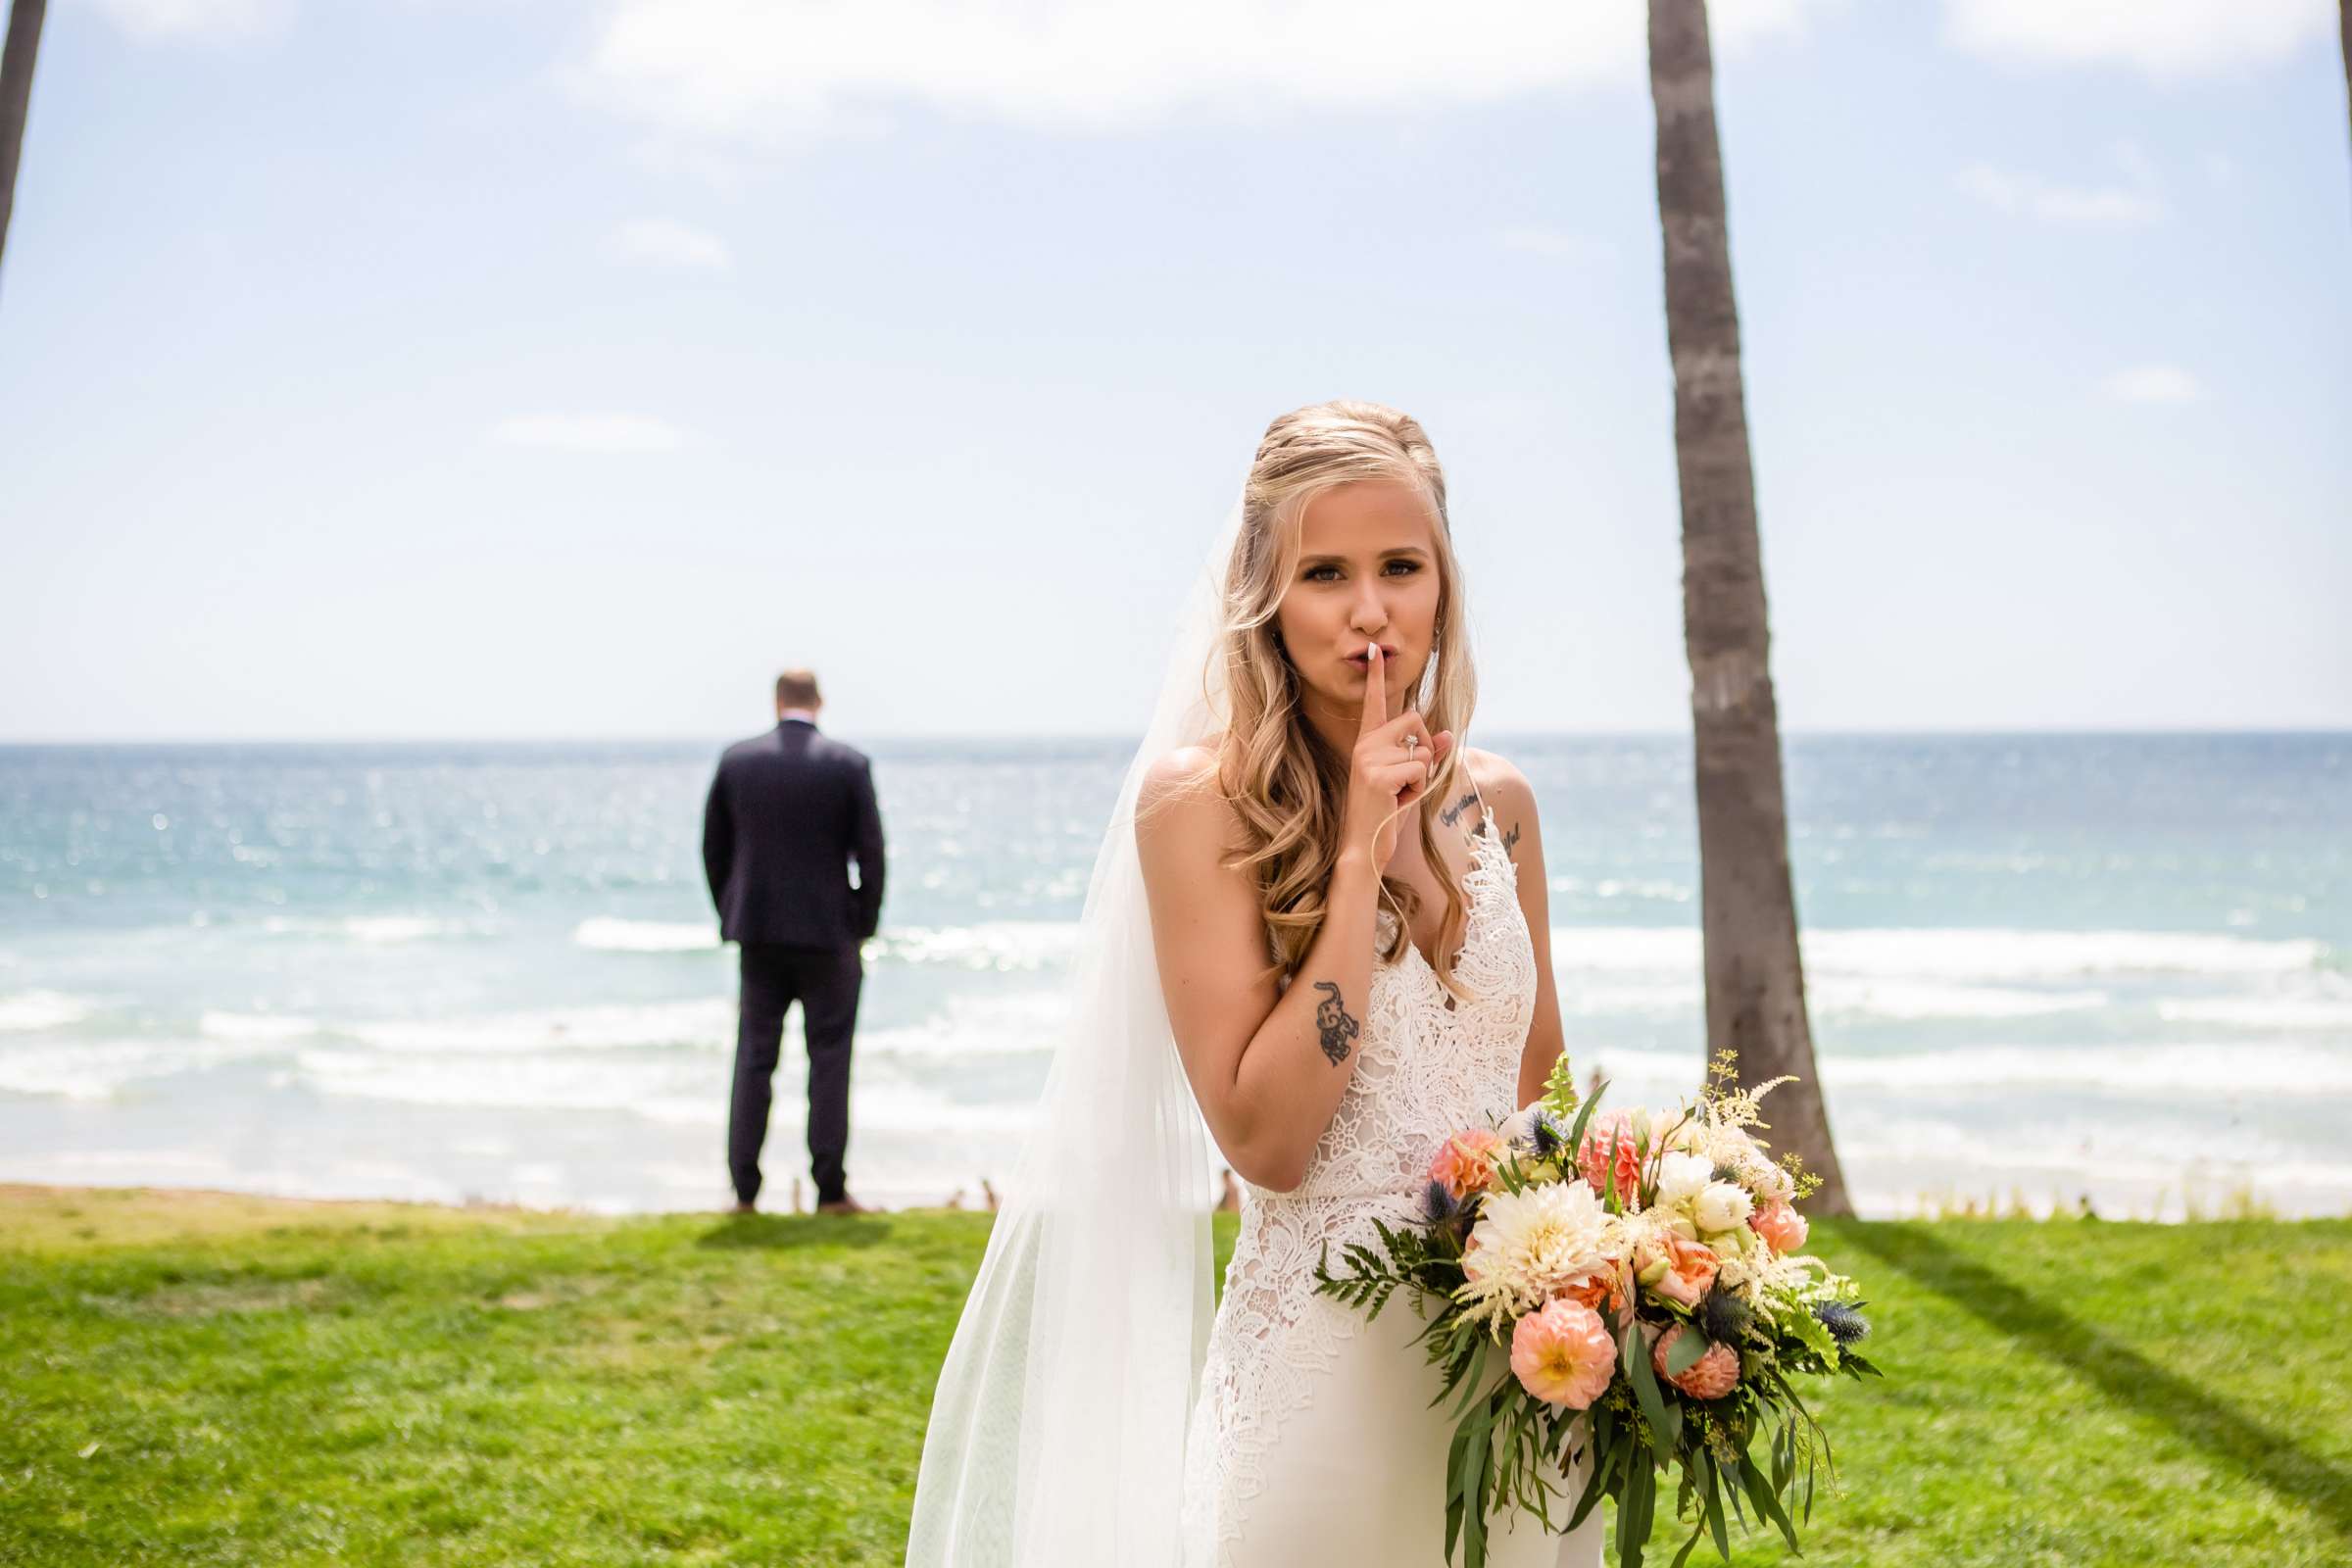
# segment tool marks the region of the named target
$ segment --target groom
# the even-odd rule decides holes
[[[800,1002],[809,1058],[808,1139],[819,1214],[867,1213],[847,1192],[845,1172],[851,1042],[862,978],[859,943],[876,932],[884,886],[884,846],[869,762],[865,755],[817,732],[821,699],[811,670],[787,670],[776,679],[777,727],[726,750],[707,798],[703,849],[708,883],[720,916],[722,940],[740,944],[740,1004],[727,1151],[739,1214],[752,1212],[762,1181],[758,1158],[764,1140],[785,1012]],[[855,887],[846,873],[853,860],[858,871]]]

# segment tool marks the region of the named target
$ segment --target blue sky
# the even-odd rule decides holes
[[[1175,600],[1270,416],[1328,395],[1369,396],[1415,412],[1447,464],[1491,731],[1687,728],[1671,416],[1638,6],[1351,4],[1024,5],[1018,24],[931,0],[816,7],[725,0],[53,0],[0,290],[0,507],[12,612],[0,620],[0,739],[726,736],[760,726],[775,667],[815,664],[845,734],[1132,732],[1147,710]],[[1781,710],[1792,731],[2352,726],[2352,163],[2333,6],[2307,0],[1943,0],[1936,4],[1764,0],[1717,6],[1718,74]]]

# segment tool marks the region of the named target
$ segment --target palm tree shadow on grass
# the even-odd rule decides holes
[[[2352,1477],[2193,1384],[2022,1288],[1935,1236],[1929,1227],[1880,1223],[1841,1227],[1840,1237],[1970,1312],[1988,1326],[2090,1380],[2111,1399],[2161,1421],[2212,1458],[2314,1512],[2338,1535],[2352,1539]]]
[[[705,1248],[743,1249],[777,1249],[807,1247],[868,1248],[887,1239],[892,1229],[888,1221],[874,1217],[754,1214],[728,1216],[699,1238],[696,1245]]]

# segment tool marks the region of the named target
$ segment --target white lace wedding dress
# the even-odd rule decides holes
[[[1512,1112],[1537,989],[1532,941],[1516,896],[1516,873],[1483,800],[1464,890],[1469,910],[1456,976],[1478,1000],[1453,1003],[1410,941],[1395,964],[1375,963],[1353,1077],[1297,1190],[1282,1194],[1245,1185],[1239,1239],[1227,1272],[1187,1442],[1184,1509],[1187,1562],[1226,1568],[1286,1568],[1316,1561],[1365,1568],[1443,1568],[1445,1553],[1445,1479],[1450,1404],[1430,1408],[1440,1378],[1411,1341],[1422,1325],[1400,1292],[1374,1321],[1312,1291],[1312,1270],[1327,1241],[1335,1263],[1348,1241],[1377,1245],[1372,1218],[1408,1224],[1420,1217],[1429,1160],[1446,1136]],[[1603,1510],[1596,1509],[1571,1537],[1546,1536],[1532,1515],[1500,1514],[1493,1522],[1490,1562],[1497,1568],[1591,1568],[1600,1560]],[[1581,1469],[1555,1482],[1571,1504],[1584,1478]],[[1379,913],[1384,944],[1396,916]]]

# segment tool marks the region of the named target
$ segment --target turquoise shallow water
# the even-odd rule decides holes
[[[732,1030],[732,956],[716,946],[696,851],[713,744],[0,748],[0,1180],[175,1183],[314,1194],[509,1199],[614,1209],[714,1205],[726,1195],[720,1149]],[[1788,749],[1793,853],[1821,1070],[1850,1180],[1876,1211],[1902,1211],[1938,1193],[2096,1201],[2114,1211],[2172,1212],[2246,1185],[2288,1212],[2352,1209],[2352,1163],[2337,1128],[2352,1105],[2352,734],[1794,738]],[[870,949],[856,1068],[852,1174],[860,1190],[892,1202],[937,1199],[1007,1171],[1043,1074],[1070,937],[1126,742],[891,742],[847,735],[872,753],[893,859],[883,932]],[[1544,813],[1558,981],[1572,1054],[1613,1076],[1618,1099],[1665,1098],[1693,1084],[1702,1054],[1690,751],[1680,738],[1492,737],[1535,782]],[[780,1188],[799,1166],[797,1037],[780,1079],[769,1179]]]

